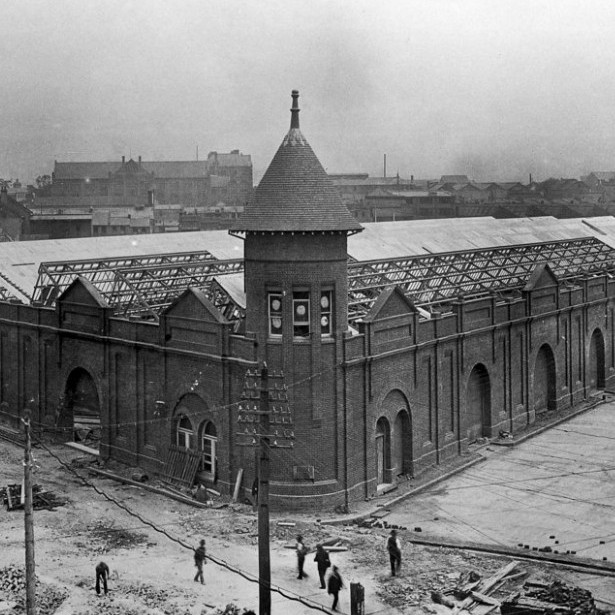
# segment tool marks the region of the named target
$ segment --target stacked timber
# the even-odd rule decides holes
[[[551,583],[535,582],[529,581],[524,584],[523,591],[516,594],[502,603],[501,608],[502,615],[536,615],[544,613],[549,613],[555,615],[600,615],[605,612],[597,608],[591,592],[581,588],[567,585],[559,580]]]

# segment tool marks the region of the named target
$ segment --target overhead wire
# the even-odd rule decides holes
[[[145,525],[162,534],[173,542],[193,552],[194,548],[189,544],[166,531],[163,527],[144,517],[139,513],[132,510],[126,505],[104,491],[81,475],[77,470],[62,460],[41,441],[37,439],[37,443],[64,468],[76,477],[85,485],[91,488],[97,493],[132,517],[136,518]],[[327,614],[331,611],[325,607],[307,600],[301,596],[274,584],[270,584],[270,590],[279,594],[287,600],[298,602],[311,609],[321,611]],[[260,585],[260,579],[248,573],[218,557],[212,555],[208,552],[207,559],[252,583]]]

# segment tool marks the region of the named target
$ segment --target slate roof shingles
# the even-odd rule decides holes
[[[298,127],[292,127],[292,120],[291,127],[275,155],[256,190],[253,198],[230,231],[239,232],[262,231],[277,232],[358,232],[363,228],[343,204],[339,193]]]

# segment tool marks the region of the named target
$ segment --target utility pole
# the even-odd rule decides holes
[[[269,498],[270,448],[292,448],[294,436],[286,386],[283,382],[283,373],[269,375],[268,367],[264,363],[259,375],[258,370],[247,372],[241,401],[239,405],[238,423],[246,427],[237,433],[239,445],[259,447],[258,471],[258,539],[259,563],[259,615],[270,615],[271,611],[270,529],[269,524]],[[271,389],[270,378],[276,382]]]
[[[259,481],[258,496],[258,539],[259,561],[259,615],[270,615],[271,609],[271,596],[270,592],[271,576],[270,566],[269,486],[270,464],[269,449],[270,444],[269,437],[269,405],[268,370],[265,364],[261,371],[260,403],[259,412],[260,450],[258,474]]]
[[[25,512],[24,516],[25,530],[26,598],[26,611],[27,615],[36,615],[35,592],[36,588],[35,569],[34,546],[33,509],[31,476],[32,468],[31,443],[31,412],[29,406],[24,409],[24,418],[22,419],[25,429],[24,472],[24,489],[25,493],[24,508]]]

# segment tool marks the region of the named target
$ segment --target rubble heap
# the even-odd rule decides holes
[[[90,543],[89,548],[98,553],[102,554],[115,549],[129,549],[145,543],[149,546],[147,534],[117,527],[113,520],[101,520],[87,526],[87,532]]]
[[[39,483],[32,486],[32,503],[34,509],[52,509],[56,507],[65,505],[66,501],[56,496],[53,492],[45,491]],[[14,510],[23,509],[25,505],[21,502],[22,496],[22,484],[11,484],[4,487],[0,487],[0,499],[8,510]]]
[[[26,586],[25,573],[23,569],[13,565],[0,569],[0,594],[6,601],[16,603],[11,612],[17,614],[26,612]],[[52,615],[60,606],[68,596],[68,592],[51,585],[36,581],[36,597],[35,597],[37,612],[40,615]]]
[[[502,615],[529,615],[547,612],[564,615],[602,615],[608,613],[597,608],[592,595],[590,591],[574,586],[569,586],[557,579],[551,583],[546,583],[538,581],[527,581],[524,585],[523,591],[516,594],[510,599],[502,603],[501,608]]]
[[[191,615],[190,609],[183,610],[173,599],[182,595],[181,589],[176,591],[168,589],[158,588],[145,583],[129,584],[118,583],[115,591],[120,593],[124,597],[129,597],[145,605],[149,609],[156,609],[165,615]]]

